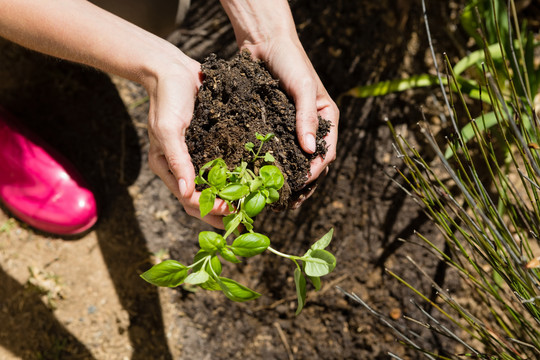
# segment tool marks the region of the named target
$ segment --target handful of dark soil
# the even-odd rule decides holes
[[[279,82],[273,78],[260,60],[252,60],[248,51],[244,50],[229,61],[219,59],[212,53],[202,64],[204,79],[196,100],[194,116],[186,135],[186,141],[196,172],[206,163],[217,158],[222,158],[232,171],[243,160],[250,160],[251,156],[244,146],[247,142],[253,142],[258,149],[260,142],[256,141],[255,133],[265,134],[272,133],[276,136],[265,144],[260,154],[270,152],[275,159],[275,165],[282,171],[285,181],[277,208],[284,208],[298,197],[306,183],[310,168],[310,161],[318,156],[324,156],[327,150],[324,136],[330,131],[330,122],[319,117],[319,127],[317,133],[317,151],[313,154],[308,154],[301,149],[296,134],[296,111],[293,102],[279,87]],[[254,172],[258,174],[258,167],[262,166],[262,159],[254,164]]]

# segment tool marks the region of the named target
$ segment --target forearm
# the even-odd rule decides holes
[[[247,46],[260,44],[268,41],[271,37],[274,38],[286,37],[296,41],[297,37],[295,26],[288,2],[284,0],[221,0],[221,3],[227,14],[233,26],[238,44],[241,48]]]
[[[112,73],[148,86],[157,77],[156,70],[166,66],[168,61],[179,58],[182,53],[170,43],[141,29],[134,25],[84,0],[0,0],[0,36],[34,50],[57,57],[84,64]]]

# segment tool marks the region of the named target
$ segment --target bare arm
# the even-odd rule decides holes
[[[149,162],[151,168],[177,197],[191,216],[198,216],[198,193],[194,191],[194,171],[184,139],[185,133],[193,113],[195,97],[200,85],[200,64],[188,57],[172,44],[84,0],[0,0],[0,35],[25,47],[57,57],[84,64],[115,74],[142,84],[148,92],[150,99],[149,126],[150,147]],[[221,226],[221,217],[227,208],[217,203],[215,211],[203,219],[215,226]]]
[[[77,0],[34,1],[30,0],[0,0],[0,36],[37,51],[57,57],[92,66],[107,72],[113,73],[134,81],[145,84],[156,80],[158,69],[163,67],[168,59],[182,60],[178,50],[171,44],[110,13],[103,10],[87,1]],[[155,56],[158,51],[162,56]]]

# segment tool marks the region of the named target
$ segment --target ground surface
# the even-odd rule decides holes
[[[341,117],[338,157],[316,192],[300,209],[279,213],[267,212],[257,220],[260,231],[269,235],[275,247],[289,253],[301,253],[332,226],[336,230],[331,249],[338,259],[338,268],[324,280],[321,292],[308,292],[308,304],[300,316],[294,317],[295,295],[291,265],[270,255],[225,270],[235,278],[265,295],[251,303],[231,303],[218,293],[194,292],[183,289],[155,289],[137,276],[159,259],[168,257],[188,262],[196,250],[198,232],[210,228],[187,215],[159,179],[147,168],[146,159],[147,150],[145,94],[141,86],[85,68],[38,55],[2,41],[0,45],[0,103],[74,161],[99,195],[102,217],[93,231],[77,239],[61,239],[37,233],[0,211],[0,359],[386,359],[388,350],[407,358],[416,358],[395,341],[395,336],[359,305],[348,300],[335,286],[357,294],[383,314],[416,313],[415,307],[409,302],[410,292],[383,272],[386,267],[429,290],[427,283],[404,258],[410,254],[436,278],[437,262],[413,245],[400,242],[420,228],[428,237],[431,231],[425,217],[385,174],[393,164],[399,165],[392,152],[392,143],[384,118],[389,118],[400,129],[421,119],[419,106],[427,103],[427,93],[410,93],[366,100],[343,98],[340,102]],[[412,0],[350,1],[294,0],[291,4],[302,42],[320,76],[334,98],[358,84],[404,76],[431,69],[420,3]],[[201,62],[211,52],[228,59],[237,51],[232,30],[216,1],[195,2],[188,21],[172,39],[188,54]],[[460,55],[453,45],[457,6],[454,2],[430,1],[428,5],[436,51],[447,51],[452,58]],[[433,349],[440,347],[440,340],[426,335],[425,342]],[[452,292],[460,289],[447,278],[442,286]]]

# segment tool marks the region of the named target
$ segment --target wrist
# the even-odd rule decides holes
[[[297,38],[295,26],[287,0],[258,1],[240,0],[221,0],[221,3],[227,14],[233,27],[238,44],[240,48],[252,45],[257,45],[269,42],[269,38]]]
[[[164,41],[163,45],[153,49],[147,53],[141,61],[139,68],[131,75],[135,77],[133,81],[140,83],[147,91],[150,95],[155,90],[159,82],[169,78],[177,78],[179,75],[184,77],[188,74],[197,74],[200,70],[200,65],[195,61],[187,56],[172,44]]]

